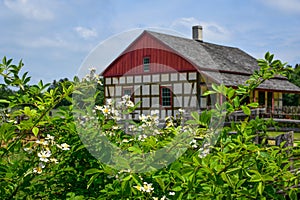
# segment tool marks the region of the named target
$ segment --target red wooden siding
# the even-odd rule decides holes
[[[196,71],[194,66],[165,45],[145,32],[134,42],[130,45],[124,53],[115,60],[112,63],[102,74],[105,77],[123,76],[124,75],[161,73],[176,71],[178,72],[189,71]],[[143,72],[143,57],[150,57],[150,72]]]

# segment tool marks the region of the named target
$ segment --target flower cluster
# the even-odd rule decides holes
[[[120,108],[120,109],[124,109],[133,108],[134,107],[134,103],[131,101],[131,97],[129,95],[125,95],[121,98],[123,99],[118,103]]]
[[[69,145],[66,143],[60,144],[56,144],[54,137],[49,134],[47,134],[47,135],[44,139],[40,139],[36,140],[34,145],[31,146],[33,147],[27,147],[23,150],[30,154],[34,151],[37,151],[37,155],[39,159],[39,163],[37,167],[33,169],[33,172],[36,173],[41,174],[44,168],[46,163],[52,163],[57,164],[58,162],[58,160],[57,159],[53,157],[53,155],[51,151],[51,147],[55,146],[62,150],[70,150],[70,145]]]
[[[208,155],[210,150],[209,151],[210,145],[206,142],[204,142],[203,147],[199,148],[199,157],[202,158],[203,158]]]
[[[145,182],[144,181],[143,186],[137,185],[139,186],[133,186],[133,187],[142,192],[150,193],[155,189],[152,187],[152,183],[149,183]]]
[[[198,148],[198,144],[196,140],[194,138],[190,143],[191,146],[193,146],[191,147],[195,149]]]
[[[169,199],[165,196],[167,195],[165,195],[159,199],[158,197],[153,197],[153,200],[167,200]],[[174,196],[175,194],[175,192],[171,192],[173,191],[169,192],[169,196]]]
[[[182,124],[184,117],[185,110],[181,109],[178,109],[178,114],[177,112],[176,117],[171,116],[167,116],[165,119],[165,122],[166,128],[175,127],[182,125]]]
[[[131,127],[131,131],[135,133],[136,135],[138,135],[137,140],[142,141],[143,141],[149,136],[153,136],[160,135],[161,133],[159,127],[158,129],[159,122],[159,118],[158,116],[159,112],[158,110],[154,110],[150,112],[150,115],[145,115],[143,114],[139,116],[140,123],[138,125]]]
[[[106,104],[107,105],[100,106],[96,105],[94,109],[96,111],[98,110],[99,111],[104,115],[106,119],[112,119],[118,121],[121,119],[120,114],[120,112],[115,108],[114,103],[111,99],[107,99]]]
[[[89,72],[91,72],[85,76],[82,81],[90,81],[95,82],[95,80],[98,84],[103,85],[103,84],[100,78],[100,75],[96,73],[96,68],[92,67],[94,68],[89,68]]]

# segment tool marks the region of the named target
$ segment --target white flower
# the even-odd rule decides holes
[[[30,146],[29,148],[24,148],[24,151],[29,153],[30,154],[31,154],[33,150]]]
[[[105,116],[109,115],[111,112],[110,108],[107,106],[105,105],[100,108],[100,109]]]
[[[47,162],[50,160],[48,159],[51,155],[51,151],[40,151],[42,152],[38,153],[38,157],[40,158],[40,161]]]
[[[147,119],[147,117],[143,114],[139,116],[139,120],[143,122],[145,122]]]
[[[113,130],[117,130],[121,128],[117,125],[116,125],[112,126],[112,128]]]
[[[142,191],[143,190],[145,192],[149,193],[153,191],[155,189],[152,187],[152,183],[150,183],[144,182],[143,185],[144,183]]]
[[[38,144],[41,144],[45,146],[46,146],[50,143],[49,142],[42,139],[40,140],[36,140],[37,145]]]
[[[127,107],[134,107],[134,103],[131,101],[127,101],[126,104]]]
[[[171,196],[174,196],[175,194],[175,192],[169,192],[170,197]]]
[[[190,146],[191,144],[193,148],[198,148],[197,142],[194,138],[190,143]]]
[[[96,82],[102,86],[103,85],[102,81],[99,80]]]
[[[56,164],[58,163],[58,160],[55,158],[50,158],[50,162],[52,162]]]
[[[183,109],[179,109],[177,110],[181,113],[184,113],[186,111]]]
[[[96,70],[96,68],[94,67],[90,68],[89,69],[90,72],[95,72]]]
[[[132,171],[130,169],[124,169],[126,170],[121,170],[117,173],[119,174],[124,173],[130,173]]]
[[[146,192],[149,193],[153,191],[155,189],[152,187],[152,183],[149,183],[145,182],[144,181],[143,186],[133,186],[133,187],[142,192]]]
[[[41,174],[42,173],[42,169],[46,166],[42,163],[41,164],[40,162],[38,167],[33,169],[33,172],[36,173]]]
[[[57,147],[63,150],[70,150],[69,146],[70,147],[71,146],[65,143],[64,143],[60,145],[57,145]]]
[[[199,152],[199,158],[203,158],[209,154],[209,150],[207,147],[206,149],[200,148],[199,150],[200,154]]]
[[[159,114],[159,110],[151,110],[150,113],[150,115],[158,115]]]
[[[44,139],[49,140],[54,140],[54,136],[52,136],[49,134],[46,135],[48,136]]]
[[[135,188],[140,191],[142,191],[142,188],[144,187],[137,185],[139,186],[132,186]]]
[[[102,108],[102,106],[99,106],[97,105],[93,108],[96,110],[101,110]]]
[[[122,100],[125,101],[129,101],[130,100],[130,96],[128,95],[124,95],[123,97],[122,95]]]
[[[52,136],[49,134],[46,135],[48,136],[44,139],[48,140],[47,143],[49,140],[52,145],[55,144],[54,137],[55,136]]]
[[[128,143],[130,141],[128,139],[124,139],[123,138],[122,143]]]
[[[139,135],[138,138],[139,141],[145,141],[145,140],[147,137],[147,135],[143,134],[141,135]]]
[[[168,198],[164,195],[160,200],[166,200]]]
[[[107,99],[106,102],[107,105],[112,105],[113,102],[112,99]]]

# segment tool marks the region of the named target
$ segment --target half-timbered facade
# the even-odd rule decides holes
[[[181,108],[187,110],[201,110],[206,109],[216,101],[223,101],[222,96],[203,96],[203,93],[210,87],[212,83],[223,84],[234,87],[245,82],[253,71],[258,68],[256,59],[237,48],[230,47],[213,44],[202,41],[202,26],[193,26],[193,39],[189,39],[155,32],[149,31],[145,31],[133,42],[128,46],[126,50],[111,63],[102,73],[104,79],[105,91],[105,98],[119,99],[124,95],[130,95],[134,102],[141,102],[140,107],[136,110],[136,114],[148,114],[152,110],[159,110],[160,118],[176,115],[178,109]],[[299,88],[288,81],[283,77],[278,77],[267,81],[262,84],[251,95],[249,101],[256,101],[263,107],[274,110],[277,107],[282,107],[282,94],[285,92],[300,92]]]

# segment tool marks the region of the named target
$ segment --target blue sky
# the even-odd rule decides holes
[[[0,4],[0,21],[1,25],[0,38],[0,57],[6,56],[14,59],[16,63],[22,58],[25,64],[24,70],[29,72],[32,77],[32,82],[36,82],[41,79],[47,82],[51,82],[55,79],[66,78],[71,78],[76,75],[82,63],[89,54],[98,44],[114,35],[137,28],[143,29],[151,27],[170,30],[178,32],[185,37],[191,38],[191,26],[199,24],[203,26],[204,41],[240,48],[256,58],[262,58],[267,50],[275,54],[276,58],[293,65],[300,62],[300,0],[177,0],[74,0],[2,0]]]

